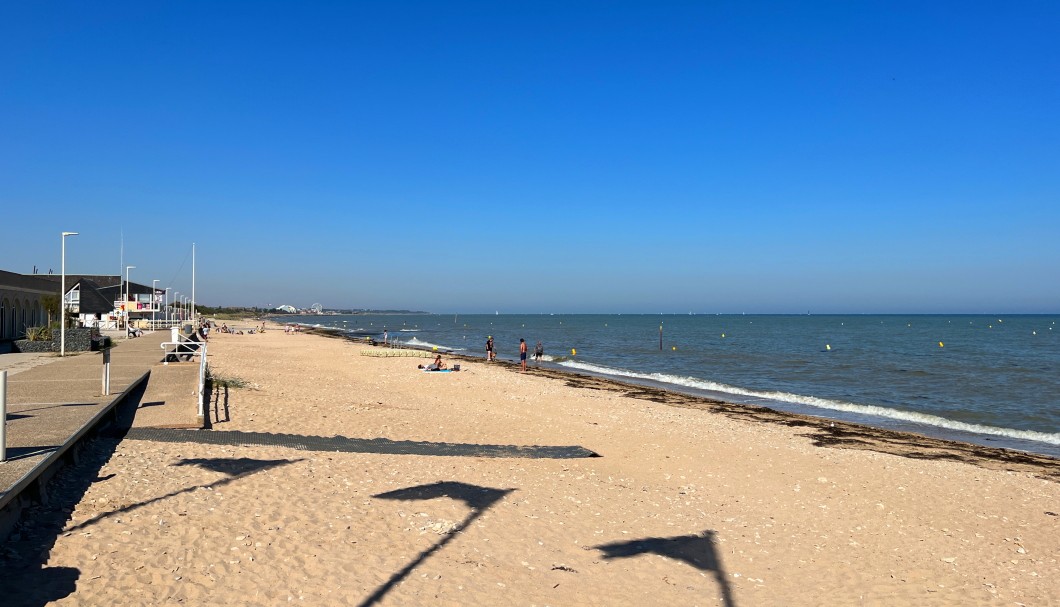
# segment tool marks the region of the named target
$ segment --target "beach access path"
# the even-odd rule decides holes
[[[0,354],[0,371],[7,371],[6,461],[0,463],[0,535],[17,519],[21,494],[29,489],[34,495],[24,497],[37,502],[47,493],[39,482],[76,444],[109,416],[121,401],[138,388],[145,387],[133,426],[154,427],[201,427],[197,420],[197,361],[164,365],[162,343],[171,339],[170,331],[156,331],[134,339],[115,339],[111,350],[110,395],[103,395],[103,352],[73,352],[62,358],[55,354]]]

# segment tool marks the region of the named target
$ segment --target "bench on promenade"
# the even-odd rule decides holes
[[[163,342],[160,346],[165,352],[163,363],[168,364],[171,362],[181,362],[181,358],[185,362],[191,361],[196,356],[202,356],[205,352],[204,343],[193,335],[191,338],[181,339],[175,342]]]
[[[198,407],[197,416],[200,423],[205,421],[205,387],[208,373],[207,352],[207,342],[198,338],[194,333],[189,337],[180,336],[174,331],[175,341],[163,342],[159,345],[164,351],[163,365],[167,365],[171,362],[181,362],[182,356],[187,362],[198,356],[198,363],[199,367],[197,387],[197,395]]]

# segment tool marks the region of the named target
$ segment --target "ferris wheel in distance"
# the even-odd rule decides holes
[[[314,303],[310,308],[315,314],[321,314],[323,310],[323,308],[322,304],[318,303]]]

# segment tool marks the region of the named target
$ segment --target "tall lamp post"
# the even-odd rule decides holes
[[[190,301],[191,308],[190,309],[190,319],[194,325],[196,317],[195,304],[195,243],[192,243],[192,291]]]
[[[65,356],[65,335],[66,313],[65,267],[65,237],[70,236],[78,235],[78,232],[61,232],[62,249],[61,268],[61,319],[60,338],[61,342],[60,353],[60,357]]]
[[[126,268],[126,287],[123,305],[125,313],[125,318],[126,338],[128,339],[130,313],[129,306],[130,287],[129,274],[129,270],[137,267],[129,264]]]
[[[152,283],[151,303],[152,311],[152,323],[151,330],[157,330],[156,323],[156,284],[158,280],[153,278]]]
[[[179,291],[174,290],[172,302],[173,302],[172,316],[176,319],[179,320],[177,312],[177,308],[179,308]]]

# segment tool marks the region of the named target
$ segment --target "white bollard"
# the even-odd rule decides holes
[[[111,353],[109,348],[103,350],[102,393],[105,397],[110,395],[110,373]]]
[[[6,461],[6,428],[7,406],[7,381],[8,371],[4,370],[0,372],[0,462]]]

